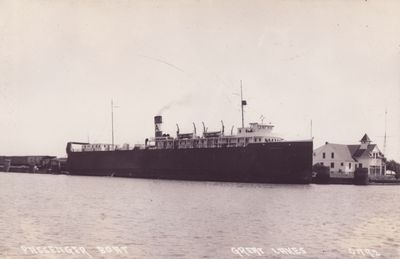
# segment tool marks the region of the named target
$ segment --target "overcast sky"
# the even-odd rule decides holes
[[[205,122],[209,130],[219,130],[221,118],[228,133],[232,126],[240,126],[240,80],[243,80],[244,96],[248,103],[245,113],[245,122],[260,121],[261,114],[276,126],[275,131],[287,139],[310,139],[310,121],[313,120],[314,148],[326,142],[349,144],[357,143],[366,132],[383,152],[383,138],[385,127],[385,109],[387,109],[387,157],[400,160],[400,1],[216,1],[150,1],[28,1],[2,0],[0,7],[0,155],[23,155],[44,154],[64,156],[67,141],[111,142],[111,125],[110,102],[112,98],[118,107],[115,111],[115,137],[117,143],[143,143],[145,138],[154,135],[153,117],[162,111],[165,131],[175,135],[177,122],[183,132],[192,132],[192,121],[201,132],[201,121]]]

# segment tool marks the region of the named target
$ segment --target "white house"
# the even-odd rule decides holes
[[[353,174],[357,167],[361,167],[368,168],[369,175],[384,175],[386,170],[384,160],[384,156],[376,144],[371,144],[371,140],[366,133],[360,141],[362,143],[358,145],[334,144],[326,142],[326,144],[316,149],[313,155],[313,164],[319,164],[330,167],[330,172],[336,173]]]

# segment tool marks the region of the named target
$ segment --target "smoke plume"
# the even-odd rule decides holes
[[[165,112],[173,107],[178,106],[182,106],[187,105],[191,103],[193,99],[193,96],[190,94],[188,94],[184,96],[177,100],[172,101],[169,103],[165,105],[159,110],[157,114],[160,115],[161,115]]]

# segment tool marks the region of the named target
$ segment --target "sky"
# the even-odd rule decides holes
[[[65,149],[67,141],[89,141],[93,143],[111,143],[111,99],[117,107],[114,111],[115,143],[144,143],[144,139],[154,135],[153,117],[159,114],[163,116],[165,132],[175,135],[177,122],[181,132],[192,132],[194,122],[201,133],[203,121],[209,130],[219,130],[223,119],[227,133],[241,125],[240,100],[240,80],[243,85],[243,94],[248,104],[245,108],[245,122],[260,122],[261,116],[275,125],[275,132],[288,140],[311,139],[311,121],[315,149],[326,142],[348,144],[356,144],[366,132],[383,152],[386,116],[387,141],[386,157],[400,161],[400,1],[351,0],[309,1],[258,1],[218,0],[183,1],[173,0],[99,1],[1,0],[0,8],[0,155],[49,155],[66,156]]]

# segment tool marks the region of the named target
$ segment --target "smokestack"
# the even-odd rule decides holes
[[[155,138],[162,137],[163,134],[161,126],[162,126],[162,116],[159,115],[154,117],[155,131],[155,137],[157,137]]]

